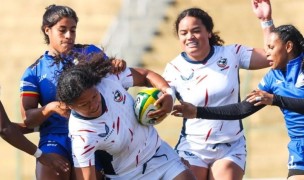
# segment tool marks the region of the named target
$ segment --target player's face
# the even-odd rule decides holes
[[[95,86],[91,88],[86,90],[82,93],[80,97],[73,101],[72,105],[70,105],[71,110],[72,109],[82,116],[90,118],[98,117],[102,114],[101,96],[99,92],[96,88]]]
[[[273,69],[284,69],[286,66],[288,62],[288,53],[286,44],[282,41],[276,33],[271,33],[268,39],[267,48],[267,53],[266,51],[267,56],[267,60],[270,61],[270,64]]]
[[[50,52],[53,56],[56,53],[65,53],[71,50],[74,45],[76,36],[76,27],[77,25],[75,20],[71,18],[65,18],[67,17],[63,18],[50,28],[46,28],[44,32],[48,35],[50,42],[49,46],[50,50]]]
[[[199,61],[204,59],[208,54],[210,50],[209,39],[211,37],[211,33],[208,32],[203,24],[200,19],[194,18],[196,17],[186,16],[180,22],[178,26],[178,36],[183,49],[191,59]]]

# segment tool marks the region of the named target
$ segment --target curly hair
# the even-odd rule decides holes
[[[59,77],[58,81],[57,90],[57,99],[67,104],[71,104],[76,98],[80,97],[82,93],[86,90],[91,88],[99,83],[102,79],[102,78],[106,77],[108,73],[110,73],[112,65],[111,62],[114,58],[105,59],[104,53],[96,53],[89,55],[84,55],[75,53],[73,56],[75,57],[76,65],[65,66],[64,69]]]

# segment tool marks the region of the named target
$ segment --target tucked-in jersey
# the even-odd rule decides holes
[[[162,141],[159,137],[156,130],[153,126],[144,126],[139,124],[135,116],[134,109],[133,110],[134,102],[133,97],[125,89],[133,85],[133,78],[130,69],[127,69],[118,75],[110,75],[102,80],[97,86],[97,88],[101,94],[102,98],[102,109],[106,108],[105,112],[99,117],[92,119],[85,118],[74,112],[70,115],[69,124],[70,135],[72,142],[72,147],[74,166],[77,167],[87,167],[93,165],[95,161],[94,152],[97,150],[101,150],[103,166],[107,175],[116,175],[121,176],[135,170],[136,167],[140,167],[151,158],[156,152]]]
[[[261,81],[258,86],[259,89],[266,91],[270,93],[288,97],[297,98],[304,98],[304,86],[303,59],[303,55],[302,55],[290,61],[289,62],[286,67],[286,70],[278,70],[272,69],[265,75]],[[285,109],[280,108],[283,114],[290,139],[300,138],[304,138],[304,116],[301,114]]]
[[[169,63],[167,65],[163,75],[170,85],[176,92],[177,98],[187,102],[189,102],[196,106],[217,106],[240,102],[239,83],[239,68],[248,69],[252,53],[252,49],[241,45],[235,44],[236,45],[222,46],[213,46],[208,56],[205,60],[200,62],[194,61],[187,57],[185,52],[182,53]],[[194,141],[201,143],[211,143],[209,144],[231,142],[236,140],[243,136],[243,128],[241,120],[237,121],[213,121],[196,118],[194,119],[184,119],[183,123],[182,132],[181,132],[183,136],[191,135],[191,137],[195,137]]]
[[[21,79],[20,88],[21,96],[33,96],[39,98],[39,105],[44,106],[52,101],[56,101],[56,94],[57,80],[62,70],[63,64],[61,63],[54,65],[54,57],[49,55],[47,50],[45,54],[40,57],[36,62],[26,69]],[[67,119],[55,113],[48,117],[45,121],[40,127],[39,132],[40,130],[40,136],[50,133],[68,133],[68,128]],[[85,54],[89,54],[95,52],[102,52],[99,48],[93,45],[75,45],[73,51]]]

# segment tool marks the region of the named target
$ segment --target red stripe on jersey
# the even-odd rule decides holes
[[[199,78],[198,82],[195,84],[198,84],[204,79],[208,76],[206,75],[202,77],[199,76],[197,79]]]
[[[127,77],[132,77],[132,73],[126,76]]]
[[[136,159],[136,166],[137,166],[139,162],[139,158],[137,154]]]
[[[88,149],[84,152],[80,155],[83,155],[89,152],[93,149],[94,149],[95,146],[92,147]]]
[[[177,71],[181,72],[176,66],[171,63],[168,64],[171,64]]]
[[[237,55],[241,47],[241,45],[237,45],[237,49],[236,53]]]
[[[206,89],[205,98],[205,107],[208,103],[208,89]]]
[[[79,132],[87,132],[96,133],[96,131],[95,131],[84,129],[80,130],[77,131]]]
[[[83,142],[85,142],[85,140],[81,135],[80,137]]]
[[[230,66],[225,66],[227,67],[222,68],[221,71],[228,69]]]
[[[133,140],[133,132],[130,128],[129,131],[131,135],[131,143]]]
[[[206,142],[210,136],[212,129],[213,128],[211,128],[208,133],[205,140]]]
[[[21,96],[32,97],[39,97],[39,94],[35,92],[23,92],[19,95]]]
[[[119,116],[117,119],[117,134],[119,134],[120,120]]]

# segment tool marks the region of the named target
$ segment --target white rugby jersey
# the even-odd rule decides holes
[[[106,110],[101,116],[95,119],[86,119],[72,113],[69,120],[69,128],[72,144],[73,159],[75,167],[87,167],[95,164],[94,152],[97,150],[104,150],[107,156],[108,164],[103,164],[104,167],[112,171],[107,174],[116,175],[123,175],[133,170],[147,161],[154,155],[161,142],[157,133],[153,126],[143,126],[138,123],[134,113],[133,107],[134,101],[131,95],[124,89],[133,85],[133,78],[129,69],[128,69],[118,75],[111,75],[103,79],[97,87],[104,99]]]
[[[177,93],[177,98],[180,97],[183,101],[192,103],[196,106],[219,106],[239,102],[239,68],[248,69],[253,48],[246,47],[236,44],[235,45],[221,46],[212,46],[210,56],[205,63],[193,61],[186,57],[185,53],[182,53],[170,62],[166,67],[163,76]],[[182,135],[189,135],[194,141],[202,143],[220,143],[231,142],[243,136],[243,128],[241,120],[231,121],[223,121],[199,119],[184,119],[182,131]]]

